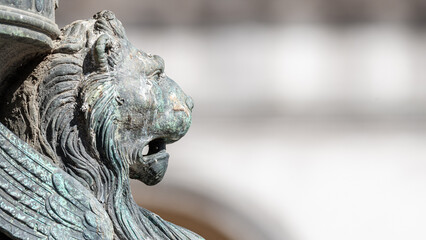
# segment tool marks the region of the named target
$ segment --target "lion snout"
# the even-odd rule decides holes
[[[191,115],[191,111],[193,107],[193,105],[192,98],[185,96],[185,100],[184,102],[180,100],[178,96],[174,93],[172,93],[169,97],[173,107],[173,111],[181,111],[185,112],[188,117],[192,116]]]

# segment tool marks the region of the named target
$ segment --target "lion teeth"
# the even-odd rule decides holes
[[[142,151],[142,155],[145,156],[148,154],[149,150],[149,145],[148,145],[144,146],[144,147]]]

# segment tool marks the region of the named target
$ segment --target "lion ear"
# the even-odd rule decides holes
[[[96,41],[94,45],[93,52],[95,63],[99,72],[107,72],[108,70],[108,57],[109,51],[113,48],[113,44],[111,38],[106,34],[102,34]]]

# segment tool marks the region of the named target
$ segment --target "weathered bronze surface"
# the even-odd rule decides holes
[[[18,1],[0,0],[0,89],[2,98],[0,102],[0,216],[0,232],[13,239],[203,239],[195,233],[166,221],[135,203],[130,192],[129,178],[137,179],[149,185],[157,184],[164,176],[168,163],[169,155],[166,151],[166,145],[180,139],[187,132],[191,122],[192,99],[183,92],[178,85],[164,74],[164,61],[158,56],[148,54],[135,48],[128,40],[121,24],[110,10],[99,12],[92,19],[76,21],[59,32],[54,22],[55,0],[36,0]],[[144,147],[149,147],[148,153],[143,152]]]

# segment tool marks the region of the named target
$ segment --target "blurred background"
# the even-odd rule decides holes
[[[59,2],[56,18],[60,28],[77,19],[86,19],[102,9],[112,10],[125,26],[130,40],[141,50],[162,56],[166,63],[166,73],[194,98],[193,126],[185,137],[169,147],[170,157],[169,168],[164,180],[155,187],[147,187],[140,183],[132,182],[134,197],[139,204],[178,224],[193,230],[210,239],[331,240],[388,239],[426,239],[426,2],[422,0],[204,0],[121,0],[76,0]]]

